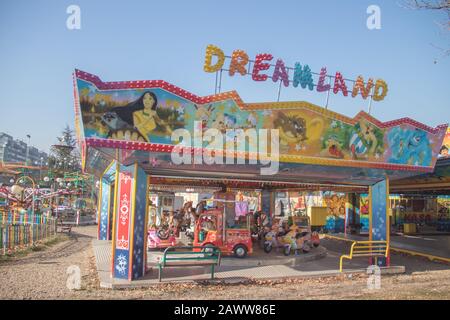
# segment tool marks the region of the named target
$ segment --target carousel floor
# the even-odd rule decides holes
[[[339,246],[338,252],[326,250],[331,243],[315,249],[310,253],[297,256],[285,256],[274,252],[267,254],[257,249],[254,255],[241,259],[230,257],[223,257],[221,265],[216,268],[215,280],[210,280],[210,267],[199,266],[191,267],[165,268],[163,272],[163,283],[176,283],[209,282],[241,283],[246,281],[272,279],[339,276],[339,256],[345,252],[348,252],[348,248]],[[158,251],[149,251],[148,258],[148,273],[138,280],[130,281],[111,278],[111,241],[93,240],[92,245],[96,261],[97,269],[101,287],[113,289],[147,287],[159,284],[158,279],[158,271],[155,267],[157,259],[162,253]],[[366,273],[367,262],[360,259],[362,261],[351,261],[347,263],[345,273]],[[382,268],[382,273],[405,273],[405,267],[401,265]],[[333,240],[325,240],[325,242]]]
[[[327,251],[325,247],[321,246],[311,249],[311,251],[307,253],[299,253],[297,256],[292,253],[288,256],[283,255],[282,249],[274,249],[269,253],[265,253],[261,247],[255,245],[253,249],[253,253],[242,259],[236,258],[232,256],[223,256],[221,260],[221,266],[248,267],[278,265],[297,266],[302,263],[323,258],[327,255]],[[156,265],[162,256],[162,250],[150,250],[148,253],[148,264],[152,266]]]

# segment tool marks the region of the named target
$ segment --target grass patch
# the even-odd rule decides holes
[[[71,238],[66,234],[58,234],[55,236],[50,238],[43,242],[44,245],[47,246],[51,246],[61,242],[69,240]]]
[[[71,238],[65,234],[57,234],[47,239],[34,244],[33,246],[24,248],[25,249],[15,251],[11,253],[7,253],[6,255],[0,254],[0,263],[24,257],[33,252],[39,252],[44,251],[53,246],[59,243],[69,240]]]

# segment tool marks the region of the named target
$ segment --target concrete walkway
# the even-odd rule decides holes
[[[306,261],[299,266],[279,264],[256,266],[235,265],[225,262],[221,266],[217,267],[215,275],[216,281],[230,283],[234,283],[249,280],[259,280],[308,277],[323,277],[340,275],[336,261],[336,257],[332,257],[330,260],[322,259],[310,261]],[[97,268],[101,287],[117,289],[120,288],[129,288],[146,287],[161,284],[158,281],[158,271],[155,267],[155,262],[149,261],[150,270],[144,277],[138,280],[132,281],[112,279],[110,275],[111,269],[111,241],[105,241],[93,240],[92,245],[96,260]],[[163,279],[162,283],[186,283],[210,281],[210,267],[173,267],[171,268],[163,269]],[[367,262],[351,262],[347,264],[351,269],[346,269],[344,273],[366,273]],[[400,266],[381,269],[383,273],[401,273],[405,272],[405,268]],[[229,259],[236,261],[234,258],[224,258],[224,260]]]
[[[390,242],[392,251],[424,256],[436,260],[440,260],[450,262],[450,235],[391,235]],[[334,237],[339,239],[353,241],[364,240],[368,240],[368,236],[348,235],[341,233],[335,234],[324,235],[332,238]]]

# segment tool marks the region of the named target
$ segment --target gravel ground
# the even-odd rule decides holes
[[[149,289],[117,290],[100,289],[96,274],[95,261],[90,243],[96,234],[96,226],[73,228],[72,234],[66,240],[48,247],[45,251],[32,252],[28,255],[0,262],[0,299],[7,299],[262,299],[266,300],[273,299],[450,299],[450,268],[444,264],[433,263],[412,257],[398,257],[409,264],[407,274],[382,277],[381,290],[369,290],[366,285],[367,279],[365,275],[349,277],[344,276],[324,278],[301,279],[280,282],[270,281],[253,281],[245,284],[223,285],[183,284],[163,284]],[[72,264],[80,267],[82,278],[82,290],[69,290],[66,285],[67,277],[66,270]]]

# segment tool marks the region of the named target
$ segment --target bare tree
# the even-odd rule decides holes
[[[450,32],[450,0],[404,0],[404,4],[408,9],[425,10],[431,10],[440,11],[446,14],[447,18],[445,21],[437,23],[444,32]],[[442,48],[433,44],[430,44],[434,47],[442,51],[442,56],[445,57],[450,56],[450,49]],[[433,62],[437,64],[437,61]]]

